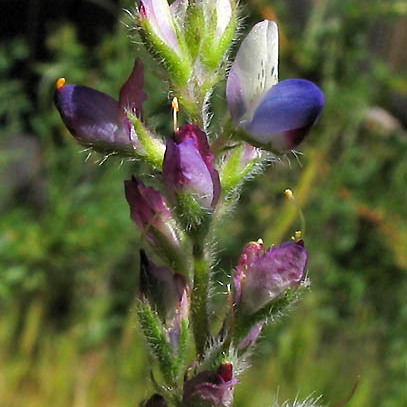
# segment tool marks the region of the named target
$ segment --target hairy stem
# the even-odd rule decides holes
[[[205,256],[202,242],[195,242],[193,247],[194,267],[194,282],[192,294],[192,310],[193,330],[197,353],[202,355],[208,338],[210,333],[209,325],[207,299],[208,293],[208,275],[209,263]]]

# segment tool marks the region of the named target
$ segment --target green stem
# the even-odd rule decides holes
[[[197,353],[202,355],[207,341],[210,334],[208,312],[207,302],[208,292],[208,275],[209,263],[205,257],[204,251],[201,243],[195,242],[193,247],[194,267],[194,284],[192,294],[192,314],[193,330]]]

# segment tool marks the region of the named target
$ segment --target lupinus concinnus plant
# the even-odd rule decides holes
[[[233,405],[233,393],[264,325],[282,315],[301,295],[309,285],[306,275],[308,255],[301,232],[297,232],[292,240],[266,248],[260,239],[245,246],[230,279],[230,290],[225,296],[226,314],[223,309],[217,314],[209,292],[216,263],[216,229],[225,214],[232,211],[244,182],[260,172],[271,161],[275,162],[298,146],[318,119],[324,107],[324,95],[314,83],[301,79],[278,80],[278,29],[275,22],[266,20],[255,25],[241,43],[232,61],[230,47],[237,42],[240,17],[237,0],[177,0],[170,5],[164,0],[140,0],[132,16],[142,42],[162,66],[172,97],[174,134],[158,135],[143,115],[142,106],[147,97],[143,90],[143,64],[138,58],[117,100],[101,92],[84,86],[67,84],[63,78],[57,81],[55,103],[66,126],[81,145],[107,155],[135,158],[148,164],[155,179],[154,187],[147,185],[151,178],[137,174],[123,183],[131,218],[142,233],[140,256],[140,285],[137,306],[139,321],[152,357],[151,375],[156,393],[141,405],[151,407],[227,407]],[[218,120],[223,123],[218,134],[207,134],[211,118],[218,112],[211,112],[211,93],[217,82],[225,80],[229,115]],[[178,128],[177,113],[181,108],[189,120]],[[316,406],[315,401],[305,400],[300,406]],[[289,189],[285,195],[294,199]]]

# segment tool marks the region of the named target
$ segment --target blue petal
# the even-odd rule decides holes
[[[295,148],[305,137],[314,123],[318,120],[325,103],[324,96],[320,88],[312,82],[301,79],[291,79],[280,82],[271,88],[265,95],[255,110],[251,121],[247,123],[242,122],[241,124],[249,134],[254,141],[263,145],[270,145],[274,148],[281,150],[289,150]]]

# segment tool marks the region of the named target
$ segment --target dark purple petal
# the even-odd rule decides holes
[[[196,199],[201,206],[207,209],[213,208],[216,204],[219,198],[220,192],[220,184],[219,173],[214,167],[214,157],[210,149],[205,133],[200,130],[197,126],[191,125],[184,125],[175,135],[175,141],[171,140],[167,140],[167,149],[164,157],[163,168],[164,183],[168,194],[171,200],[174,200],[174,193],[178,190],[193,194]]]
[[[151,223],[159,219],[167,219],[171,216],[168,208],[165,203],[164,199],[160,192],[151,187],[144,185],[141,181],[134,177],[130,180],[124,181],[125,187],[125,192],[126,198],[130,206],[131,219],[142,229]]]
[[[302,244],[291,242],[285,242],[278,246],[273,247],[256,258],[248,258],[242,266],[241,261],[236,268],[236,273],[239,277],[238,285],[240,294],[238,305],[243,312],[247,313],[251,313],[255,312],[277,298],[289,288],[295,288],[299,286],[304,277],[304,273],[307,265],[308,257],[307,251]],[[234,279],[236,284],[237,277],[235,275]]]
[[[176,231],[172,216],[160,192],[151,187],[145,185],[134,176],[131,180],[124,181],[125,189],[125,195],[130,207],[130,214],[131,218],[143,232],[146,231],[146,235],[152,245],[158,245],[157,237],[157,233],[166,238],[168,242],[174,246],[178,246],[179,242],[179,237]]]
[[[283,151],[295,148],[304,138],[308,133],[313,124],[317,121],[323,109],[325,103],[324,96],[320,88],[313,83],[309,81],[301,79],[290,79],[280,82],[271,88],[265,95],[255,110],[251,121],[247,123],[241,122],[242,125],[254,141],[263,145],[271,145],[272,147]]]
[[[164,398],[160,395],[159,394],[155,394],[148,400],[144,407],[168,407],[168,405]]]
[[[143,63],[138,57],[135,61],[133,69],[129,77],[122,87],[120,91],[119,99],[119,103],[123,110],[132,112],[136,117],[141,118],[142,112],[142,106],[143,102],[147,99],[147,95],[143,90],[144,82]]]
[[[229,363],[225,363],[220,366],[218,372],[208,371],[203,371],[193,378],[186,381],[184,385],[183,405],[186,407],[228,407],[232,405],[233,401],[233,394],[234,386],[238,383],[237,379],[233,378],[233,366]]]
[[[73,85],[63,85],[56,88],[55,95],[55,103],[66,126],[71,133],[79,142],[85,146],[90,146],[97,150],[109,152],[114,151],[131,154],[134,149],[134,143],[131,138],[130,128],[128,123],[123,117],[123,112],[117,101],[106,94],[85,86]]]

